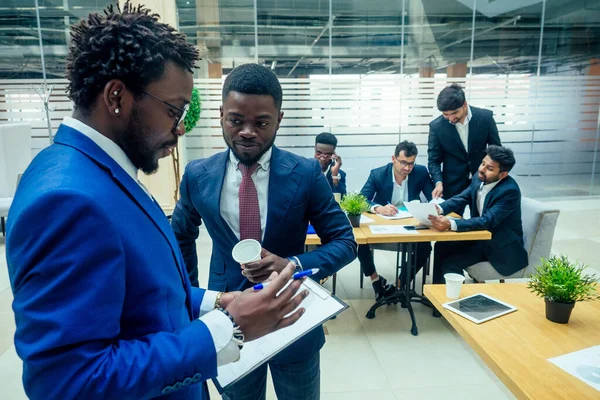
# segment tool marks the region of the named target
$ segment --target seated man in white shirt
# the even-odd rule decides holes
[[[479,167],[478,174],[473,177],[471,185],[460,194],[443,203],[437,210],[442,214],[449,214],[470,205],[473,216],[467,220],[462,219],[452,220],[442,215],[428,217],[437,230],[451,230],[459,232],[478,230],[489,230],[492,234],[492,239],[487,241],[437,242],[435,246],[434,261],[433,283],[444,283],[444,274],[450,272],[463,274],[463,269],[482,261],[489,261],[501,275],[508,276],[526,267],[528,263],[528,256],[524,247],[521,214],[521,193],[517,183],[508,173],[516,163],[512,150],[501,146],[491,145],[486,150],[487,154]]]
[[[422,194],[428,200],[432,199],[433,183],[426,167],[415,164],[418,151],[415,143],[404,141],[396,146],[392,161],[386,165],[372,170],[368,179],[361,191],[371,205],[370,212],[389,216],[397,213],[399,207],[403,206],[406,201],[420,200]],[[377,273],[372,252],[373,249],[395,251],[399,248],[396,243],[391,244],[369,245],[359,245],[358,256],[363,274],[371,279],[377,302],[383,297],[393,292],[395,288],[391,285],[387,285],[387,280]],[[417,268],[420,269],[426,263],[432,247],[428,242],[419,244],[417,250]]]

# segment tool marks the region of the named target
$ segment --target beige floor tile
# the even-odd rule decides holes
[[[483,399],[488,400],[498,400],[515,399],[511,393],[500,388],[494,384],[483,384],[479,385],[449,386],[443,386],[394,390],[396,400],[405,400],[409,399],[414,400],[479,400]]]
[[[354,391],[352,392],[323,393],[321,396],[321,400],[394,400],[395,398],[393,391]]]
[[[0,312],[0,355],[1,355],[14,344],[14,336],[16,327],[15,324],[14,314],[11,312]]]
[[[574,261],[576,260],[586,264],[589,268],[596,270],[600,270],[600,259],[598,256],[600,253],[600,243],[596,241],[587,239],[576,239],[572,240],[554,241],[552,248],[552,253],[557,254],[564,254]]]
[[[0,399],[13,400],[27,400],[22,384],[22,362],[18,357],[13,346],[12,346],[0,355]]]

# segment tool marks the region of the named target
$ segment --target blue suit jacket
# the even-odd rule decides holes
[[[144,399],[158,397],[184,399],[205,399],[205,386],[197,383],[215,376],[217,371],[215,347],[208,328],[197,318],[204,290],[191,287],[176,239],[162,210],[118,164],[91,140],[74,129],[61,125],[52,145],[35,158],[22,177],[8,219],[6,249],[16,323],[15,343],[17,352],[24,362],[23,381],[26,393],[30,399]]]
[[[273,146],[269,178],[267,222],[262,245],[266,249],[281,257],[297,256],[304,268],[320,268],[320,273],[312,277],[318,281],[331,275],[356,258],[357,247],[349,221],[333,197],[317,161],[298,156]],[[197,278],[197,257],[195,243],[199,233],[199,224],[204,223],[213,241],[209,279],[209,289],[221,291],[243,290],[253,285],[241,273],[240,265],[231,257],[232,249],[239,240],[220,215],[220,197],[230,151],[225,151],[206,159],[192,161],[187,166],[181,185],[181,196],[172,216],[171,224],[181,247],[188,271]],[[276,357],[283,362],[291,362],[309,357],[321,348],[324,342],[323,329],[319,327],[299,340]],[[303,255],[309,219],[324,245],[312,252]]]
[[[367,181],[361,190],[361,194],[365,196],[371,205],[385,205],[392,200],[393,188],[392,176],[393,162],[386,165],[372,170]],[[420,165],[416,165],[408,177],[408,197],[409,201],[420,199],[420,194],[423,193],[427,200],[431,200],[434,187],[430,176],[426,168]]]
[[[463,210],[466,205],[470,205],[471,219],[465,220],[456,220],[458,232],[477,230],[489,230],[492,234],[492,240],[482,242],[486,256],[495,269],[504,276],[510,275],[528,266],[528,255],[524,247],[521,214],[521,195],[519,187],[515,180],[509,176],[498,183],[487,195],[484,202],[482,215],[480,215],[477,206],[477,192],[481,184],[477,175],[472,178],[471,185],[460,194],[443,203],[441,206],[446,214]]]
[[[331,172],[331,170],[328,170],[326,176],[325,176],[331,188],[333,194],[334,193],[339,193],[343,196],[342,197],[346,195],[347,193],[346,182],[346,174],[343,170],[339,170],[339,172],[340,178],[337,186],[333,185],[333,180]]]

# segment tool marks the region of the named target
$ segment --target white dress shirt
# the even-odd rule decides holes
[[[218,365],[224,365],[238,360],[240,352],[238,346],[233,340],[233,325],[227,316],[221,312],[214,309],[217,292],[206,290],[200,309],[200,319],[207,327],[212,337],[217,355],[217,361]],[[91,127],[80,121],[70,117],[64,117],[63,124],[78,131],[90,139],[106,153],[151,197],[151,195],[145,187],[138,179],[138,170],[130,160],[124,151],[114,142]]]
[[[469,127],[469,123],[472,117],[472,112],[470,106],[467,107],[468,111],[466,118],[465,116],[465,118],[464,124],[459,122],[455,124],[456,129],[463,144],[468,154],[469,149],[468,147]]]
[[[220,208],[221,217],[223,218],[238,239],[240,238],[239,215],[239,190],[242,180],[242,173],[238,167],[239,161],[231,150],[230,154],[221,193]],[[264,238],[267,219],[268,205],[269,175],[269,171],[272,152],[272,147],[258,159],[259,166],[254,172],[251,177],[255,185],[258,197],[261,223],[261,237]]]
[[[398,207],[403,207],[404,203],[408,202],[408,181],[409,177],[408,176],[403,180],[402,184],[397,184],[395,177],[394,170],[392,167],[391,176],[393,187],[392,197],[390,203]],[[375,208],[382,205],[377,204],[372,206],[370,211],[375,214]]]
[[[483,207],[485,203],[485,198],[491,191],[500,181],[501,180],[485,185],[483,181],[477,191],[476,205],[480,216],[482,216],[483,212]],[[450,219],[451,229],[453,231],[457,231],[457,227],[456,222],[452,219]],[[440,205],[440,209],[442,209],[442,215],[444,211]]]

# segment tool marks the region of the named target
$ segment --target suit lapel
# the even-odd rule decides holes
[[[189,290],[186,280],[187,275],[179,247],[171,227],[164,213],[158,204],[140,186],[125,170],[119,166],[117,162],[113,159],[90,139],[78,131],[65,125],[61,125],[58,131],[54,141],[58,143],[72,147],[82,152],[92,159],[102,168],[112,175],[114,181],[152,221],[162,234],[170,246],[181,278],[186,292]],[[191,298],[189,292],[186,301],[188,303],[188,311],[191,312]]]
[[[200,198],[209,199],[204,202],[208,211],[207,215],[201,216],[205,219],[208,218],[215,219],[218,221],[214,226],[217,230],[221,230],[220,234],[228,239],[232,243],[237,243],[238,239],[227,223],[222,217],[220,208],[221,200],[221,194],[229,159],[230,149],[218,155],[213,163],[207,166],[197,177],[196,182],[200,192]]]
[[[475,108],[471,107],[471,112],[472,114],[471,119],[469,122],[468,147],[468,151],[470,155],[471,150],[474,146],[474,142],[476,141],[477,137],[477,132],[480,132],[479,126],[480,122],[479,114]]]
[[[385,169],[385,173],[383,177],[382,184],[382,188],[381,190],[384,200],[390,202],[392,201],[393,191],[393,183],[392,179],[396,179],[393,176],[393,164],[389,163],[387,168]]]
[[[281,233],[282,223],[285,219],[297,195],[301,183],[304,177],[294,169],[298,162],[280,150],[274,145],[273,148],[269,173],[268,204],[266,227],[263,242],[265,248],[269,249],[270,244],[280,241],[285,235]]]

